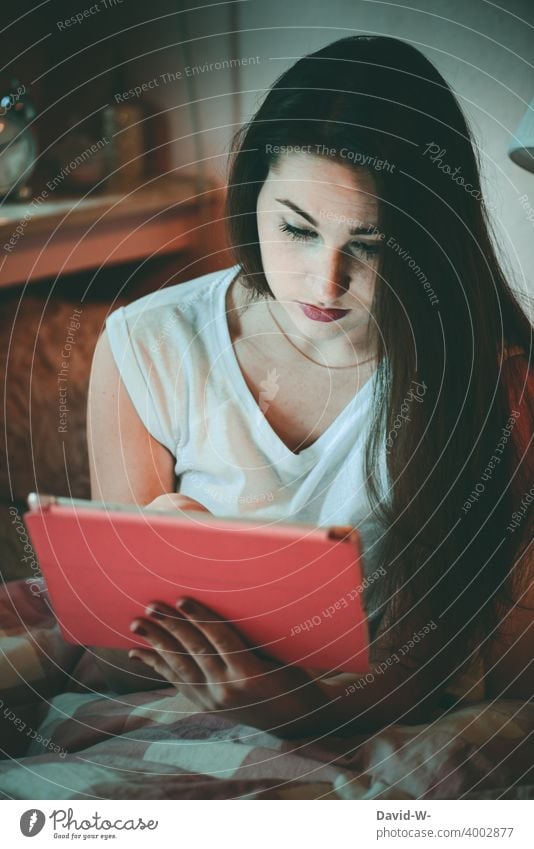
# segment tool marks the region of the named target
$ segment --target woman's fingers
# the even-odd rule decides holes
[[[197,661],[200,667],[206,671],[206,676],[215,676],[219,678],[231,667],[234,673],[238,676],[242,673],[244,664],[250,667],[250,660],[254,658],[248,645],[232,626],[208,608],[191,598],[183,598],[177,604],[177,609],[173,610],[163,603],[155,602],[146,609],[158,608],[169,614],[165,620],[157,620],[172,631],[178,639]]]
[[[232,626],[212,611],[191,598],[183,598],[177,604],[177,610],[162,602],[153,602],[145,608],[149,619],[133,620],[132,631],[136,621],[147,633],[138,632],[150,642],[166,664],[174,671],[176,678],[188,684],[225,685],[233,683],[238,685],[249,677],[260,674],[263,668],[260,660]],[[170,680],[161,668],[154,668]]]
[[[328,533],[328,538],[333,539],[337,539],[342,540],[348,537],[353,541],[355,540],[356,534],[354,527],[349,525],[344,526],[330,526]]]
[[[155,498],[153,501],[146,505],[144,509],[151,509],[171,511],[174,509],[184,511],[192,511],[211,512],[203,505],[197,501],[179,493],[165,493]]]
[[[252,648],[230,624],[211,610],[190,597],[181,599],[177,604],[178,611],[186,616],[190,623],[194,624],[219,654],[226,666],[231,668],[236,675],[246,674],[251,667],[257,664],[257,658],[253,653]]]
[[[203,671],[189,652],[170,630],[148,619],[137,619],[132,622],[131,629],[141,636],[145,637],[162,660],[164,665],[158,663],[153,667],[168,680],[170,680],[165,668],[169,668],[178,681],[192,684],[205,682],[205,675]],[[151,659],[145,655],[144,659]],[[135,654],[139,651],[135,648]],[[145,650],[139,650],[140,654]]]
[[[187,619],[180,612],[161,602],[154,602],[147,606],[147,613],[152,620],[156,620],[159,626],[170,634],[172,639],[181,645],[184,651],[193,659],[203,674],[203,680],[210,682],[217,681],[226,670],[226,665],[224,660],[220,655],[217,648],[194,622]]]
[[[130,655],[130,658],[135,658],[140,661],[174,686],[176,690],[188,698],[190,701],[204,709],[211,709],[212,705],[210,700],[209,685],[205,683],[192,682],[184,680],[178,678],[176,670],[170,667],[159,652],[142,649],[134,649]],[[159,688],[160,684],[156,683],[154,689]]]
[[[142,661],[145,665],[164,678],[170,683],[177,684],[175,680],[176,676],[163,658],[157,652],[146,649],[136,648],[130,650],[128,654],[130,660]]]

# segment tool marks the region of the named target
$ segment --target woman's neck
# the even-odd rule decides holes
[[[355,328],[351,336],[347,334],[341,334],[335,337],[323,339],[317,338],[310,340],[297,328],[288,315],[282,304],[275,300],[270,300],[265,304],[273,322],[293,346],[297,348],[303,356],[311,359],[321,365],[334,369],[353,368],[375,359],[375,350],[370,349],[367,337],[367,327]]]
[[[250,339],[254,334],[279,333],[284,340],[287,359],[298,364],[315,363],[320,367],[343,370],[350,374],[351,367],[355,369],[364,367],[373,370],[376,365],[375,351],[369,350],[366,337],[366,328],[362,327],[359,336],[348,339],[343,334],[340,338],[308,341],[297,329],[280,303],[274,299],[265,299],[250,302],[246,289],[237,277],[230,286],[227,292],[226,304],[228,323],[232,340],[236,341],[245,336]]]

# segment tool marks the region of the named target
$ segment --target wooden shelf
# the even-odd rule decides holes
[[[193,249],[200,244],[202,225],[209,224],[220,208],[223,187],[211,181],[201,182],[198,177],[165,175],[146,180],[143,184],[121,193],[78,196],[44,197],[0,206],[0,286],[9,286],[89,269]]]

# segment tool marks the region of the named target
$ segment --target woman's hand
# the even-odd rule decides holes
[[[129,657],[141,660],[173,685],[181,693],[203,710],[228,712],[229,718],[269,730],[281,725],[280,735],[307,734],[324,718],[322,712],[312,713],[330,701],[304,670],[261,658],[245,641],[233,627],[210,610],[191,598],[185,598],[178,601],[175,609],[161,602],[154,602],[146,608],[148,618],[132,620],[131,629],[151,643],[153,650],[138,648],[129,650]]]
[[[196,511],[211,512],[199,502],[179,493],[166,493],[157,497],[147,505],[144,505],[144,509],[150,509],[170,511],[174,509],[185,511]]]

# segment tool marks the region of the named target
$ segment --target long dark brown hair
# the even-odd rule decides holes
[[[387,531],[380,545],[380,561],[386,574],[369,588],[391,627],[392,645],[412,633],[415,612],[420,623],[437,622],[436,641],[420,640],[424,657],[433,656],[443,680],[494,630],[511,598],[512,582],[526,573],[519,561],[533,535],[532,511],[525,498],[534,478],[531,446],[534,416],[532,396],[525,395],[524,377],[532,360],[532,326],[506,279],[491,242],[494,238],[480,186],[479,161],[464,115],[449,85],[419,50],[396,38],[357,36],[341,39],[303,58],[276,80],[254,117],[233,138],[226,211],[231,247],[253,297],[273,297],[263,272],[256,220],[257,196],[271,168],[276,168],[281,149],[297,145],[326,146],[337,160],[357,170],[363,167],[374,176],[382,240],[371,316],[378,333],[378,372],[374,390],[374,422],[365,448],[365,470],[370,498]],[[378,480],[379,456],[387,445],[387,482]],[[503,349],[519,345],[525,357],[501,360]],[[425,387],[421,402],[413,401],[414,380]],[[517,381],[515,417],[510,392],[514,377]],[[512,528],[513,516],[521,504],[521,521]],[[409,416],[398,418],[409,403]]]

